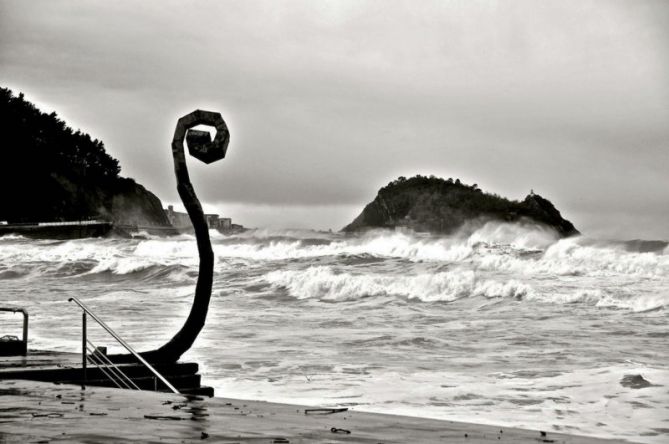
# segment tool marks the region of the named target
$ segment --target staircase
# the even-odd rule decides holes
[[[182,394],[214,396],[213,388],[201,385],[201,378],[198,364],[190,362],[182,363],[149,363],[112,329],[77,298],[70,298],[69,302],[75,302],[82,310],[81,366],[75,353],[37,352],[27,353],[28,315],[25,310],[13,308],[0,308],[0,311],[22,312],[24,316],[23,340],[4,341],[0,350],[0,356],[8,356],[0,361],[0,380],[18,379],[90,386],[114,387],[135,390],[165,391]],[[130,354],[120,356],[117,363],[115,358],[107,355],[107,347],[97,347],[87,336],[87,322],[89,318],[93,320]],[[16,348],[18,343],[23,348]]]

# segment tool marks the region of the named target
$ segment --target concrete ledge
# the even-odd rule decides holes
[[[89,386],[85,391],[78,386],[19,380],[0,381],[0,443],[13,443],[62,441],[75,442],[166,442],[170,443],[193,442],[256,443],[435,443],[440,442],[474,444],[481,443],[604,443],[625,442],[534,431],[420,418],[348,411],[331,414],[328,410],[311,412],[309,407],[221,398],[203,398],[153,392],[141,392]]]

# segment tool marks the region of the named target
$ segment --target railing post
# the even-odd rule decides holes
[[[87,315],[85,311],[82,311],[82,362],[83,382],[82,386],[85,390],[85,386],[87,379],[87,360],[86,356],[87,344]]]
[[[24,355],[27,355],[28,347],[28,318],[29,316],[27,311],[23,310],[22,312],[23,316],[23,340],[25,344],[26,349]]]

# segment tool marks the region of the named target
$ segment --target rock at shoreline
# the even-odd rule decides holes
[[[457,180],[426,177],[419,175],[408,179],[401,177],[380,189],[375,199],[365,207],[361,214],[342,230],[346,232],[353,232],[376,228],[391,228],[404,227],[418,231],[445,234],[452,233],[467,223],[494,221],[517,222],[527,221],[547,226],[553,229],[561,236],[571,236],[579,233],[572,223],[564,219],[550,201],[534,193],[529,194],[523,201],[514,201],[492,194],[482,192],[477,185],[466,185]]]

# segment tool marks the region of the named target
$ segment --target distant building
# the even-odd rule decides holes
[[[221,218],[223,217],[219,218],[219,229],[224,230],[226,231],[231,229],[233,224],[231,218]]]
[[[240,225],[233,224],[231,218],[221,217],[217,214],[205,214],[205,218],[208,226],[211,229],[215,229],[222,232],[242,231],[245,229]],[[171,204],[165,211],[166,216],[173,227],[181,231],[189,231],[193,229],[190,219],[187,213],[175,212]]]
[[[233,224],[232,223],[231,218],[227,218],[221,217],[217,214],[205,214],[206,219],[208,225],[210,229],[216,229],[220,231],[226,231],[231,229]]]
[[[175,228],[181,230],[188,229],[192,229],[192,224],[189,217],[187,213],[183,213],[174,211],[173,206],[169,205],[165,213],[171,225]]]
[[[218,214],[205,214],[205,218],[208,225],[210,229],[215,228],[213,229],[218,228],[219,221],[219,217]]]

